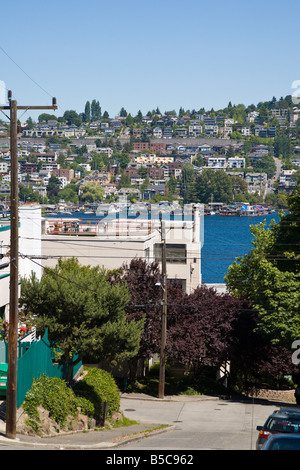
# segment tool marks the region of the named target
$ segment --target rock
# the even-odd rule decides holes
[[[265,400],[282,402],[287,403],[295,403],[295,401],[294,394],[295,390],[280,390],[260,389],[256,389],[254,392],[254,398],[265,399]]]
[[[89,417],[78,412],[76,417],[69,415],[63,428],[49,416],[49,411],[40,406],[38,408],[39,421],[30,419],[21,407],[19,410],[16,426],[18,434],[34,435],[45,436],[54,436],[58,434],[80,431],[87,431],[95,427],[96,423],[94,419],[90,419]],[[33,427],[28,423],[33,422]]]
[[[112,423],[116,423],[116,422],[124,420],[123,419],[123,414],[119,412],[114,412],[111,417],[110,420]]]

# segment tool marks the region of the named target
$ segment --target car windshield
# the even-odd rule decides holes
[[[300,418],[282,417],[271,417],[267,424],[267,429],[271,431],[271,432],[292,433],[300,433]]]
[[[300,439],[292,439],[286,438],[282,439],[278,438],[279,439],[274,439],[270,444],[269,450],[300,450]]]

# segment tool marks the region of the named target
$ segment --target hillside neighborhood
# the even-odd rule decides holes
[[[57,203],[61,200],[74,203],[91,203],[97,201],[114,201],[125,195],[131,200],[144,200],[148,201],[179,198],[185,200],[184,183],[189,168],[195,177],[208,169],[214,171],[222,170],[229,176],[238,177],[243,184],[234,192],[243,194],[242,200],[253,202],[269,202],[274,203],[276,194],[286,194],[291,192],[296,183],[300,164],[299,125],[299,107],[292,105],[291,96],[249,106],[229,104],[226,109],[218,111],[173,111],[162,113],[157,109],[144,116],[139,112],[134,118],[122,108],[117,118],[109,118],[108,112],[101,113],[99,102],[86,103],[85,112],[81,114],[67,110],[62,117],[42,113],[36,123],[30,118],[19,125],[19,166],[20,202]],[[3,122],[0,128],[0,196],[4,201],[10,190],[10,155],[7,123]],[[217,198],[217,194],[210,193],[210,201],[228,203]],[[208,203],[207,198],[196,202]]]

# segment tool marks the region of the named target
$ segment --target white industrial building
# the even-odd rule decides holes
[[[42,269],[40,265],[33,262],[29,256],[41,257],[41,207],[37,205],[24,205],[19,208],[19,277],[28,277],[33,270],[39,280],[42,274]],[[0,265],[9,265],[0,270],[0,317],[7,319],[9,311],[10,259],[9,255],[10,247],[10,220],[6,217],[1,217],[0,222]]]
[[[42,222],[42,246],[43,266],[54,267],[59,258],[77,257],[81,264],[93,266],[100,265],[107,269],[117,269],[134,258],[143,258],[150,262],[155,260],[161,263],[161,225],[158,212],[152,211],[150,215],[148,210],[144,212],[140,210],[137,218],[127,217],[127,213],[111,214],[97,223],[87,223],[86,221],[74,218],[44,218]],[[170,212],[161,214],[165,229],[166,241],[167,275],[168,280],[177,280],[188,293],[192,292],[201,282],[201,243],[199,239],[203,240],[203,234],[201,230],[203,221],[201,206],[185,206],[174,218]]]

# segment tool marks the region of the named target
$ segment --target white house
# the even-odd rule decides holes
[[[194,137],[200,136],[202,133],[202,125],[198,123],[199,124],[191,124],[189,127],[189,136]]]
[[[241,132],[243,136],[250,136],[251,134],[251,128],[248,126],[244,126],[241,128]]]
[[[227,161],[225,157],[209,157],[208,160],[208,167],[214,169],[225,169],[227,165]]]
[[[161,138],[163,134],[162,129],[159,127],[155,127],[153,130],[153,137],[157,138]]]
[[[245,159],[244,157],[240,157],[236,156],[234,157],[228,158],[228,168],[245,168]]]

